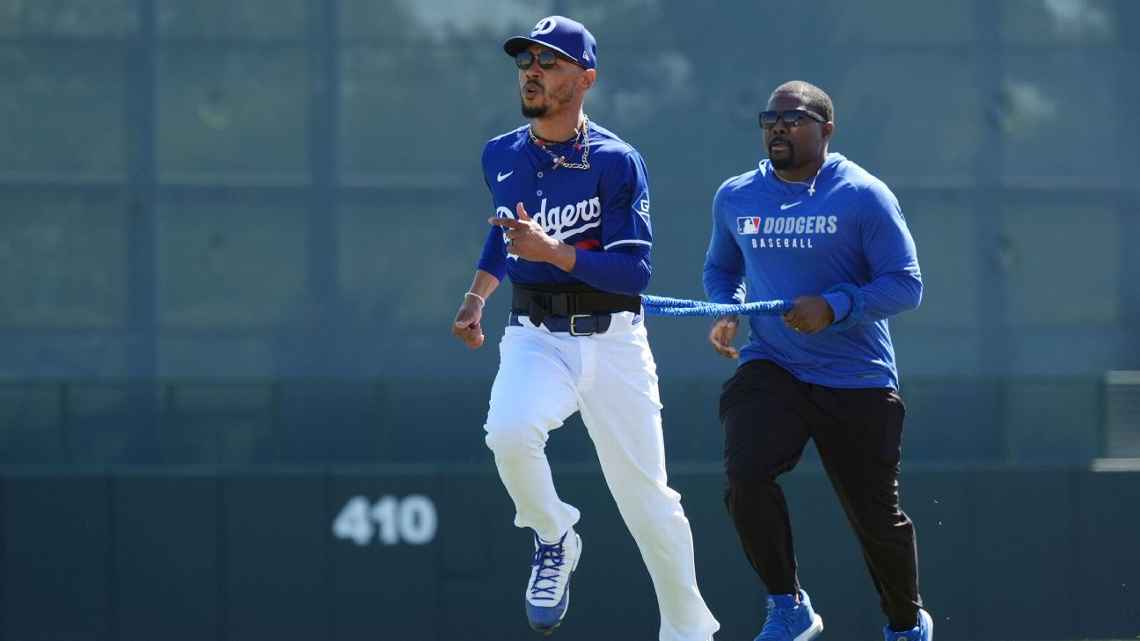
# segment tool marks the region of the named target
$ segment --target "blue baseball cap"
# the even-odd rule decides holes
[[[513,56],[533,44],[547,47],[571,59],[584,68],[589,69],[596,68],[597,56],[596,40],[586,27],[577,21],[561,16],[554,15],[544,18],[535,25],[529,36],[514,36],[504,42],[503,47],[507,54]]]

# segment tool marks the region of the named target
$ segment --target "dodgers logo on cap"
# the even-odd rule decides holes
[[[515,36],[505,41],[503,47],[507,54],[513,56],[530,45],[535,44],[549,48],[567,57],[585,69],[596,68],[597,61],[596,42],[594,37],[584,25],[569,18],[555,15],[544,18],[536,23],[529,36]]]
[[[558,24],[552,16],[548,18],[545,18],[538,22],[530,35],[533,37],[547,34],[552,32]]]

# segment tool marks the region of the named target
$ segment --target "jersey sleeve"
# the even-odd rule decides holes
[[[647,170],[643,159],[636,150],[630,149],[603,174],[599,191],[602,202],[602,238],[603,248],[608,251],[618,247],[631,246],[652,247],[652,234],[650,220],[650,201]]]
[[[490,229],[485,239],[484,246],[477,264],[477,269],[488,272],[502,282],[506,272],[506,246],[502,228],[497,226],[489,225]],[[491,153],[491,142],[484,147],[481,159],[481,169],[483,173],[484,181],[492,200],[491,210],[494,214],[495,208],[492,185],[488,171],[488,160]]]

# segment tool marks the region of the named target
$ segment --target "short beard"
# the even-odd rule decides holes
[[[778,159],[773,159],[769,154],[769,159],[774,169],[781,170],[786,170],[796,168],[796,157],[795,150],[789,144],[789,149],[788,153],[785,157]]]
[[[522,115],[526,118],[540,118],[546,115],[548,111],[548,105],[544,104],[532,107],[528,107],[524,99],[521,103],[521,109]]]

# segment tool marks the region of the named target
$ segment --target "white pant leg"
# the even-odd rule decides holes
[[[582,370],[594,374],[583,380],[579,389],[581,415],[595,446],[607,484],[629,529],[639,548],[655,588],[661,615],[660,641],[710,641],[720,625],[706,606],[697,586],[691,529],[680,502],[680,495],[668,487],[666,470],[656,369],[643,324],[630,326],[628,313],[615,317],[612,331],[587,339],[582,345]]]
[[[544,451],[549,432],[559,427],[577,408],[577,394],[574,383],[576,375],[560,351],[559,338],[540,329],[508,326],[500,344],[500,366],[492,388],[486,425],[486,443],[493,452],[500,477],[516,508],[515,526],[533,528],[543,540],[554,541],[579,521],[580,513],[576,508],[561,501],[555,490],[549,464]]]

